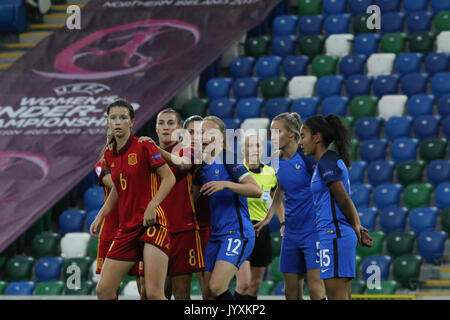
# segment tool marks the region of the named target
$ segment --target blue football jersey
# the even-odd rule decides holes
[[[345,216],[340,209],[334,197],[331,193],[327,186],[330,182],[342,181],[346,191],[350,196],[350,182],[347,168],[344,163],[334,151],[327,150],[318,162],[313,175],[311,183],[311,190],[313,195],[316,212],[316,226],[320,239],[324,239],[339,238],[350,233],[354,233],[353,229]]]

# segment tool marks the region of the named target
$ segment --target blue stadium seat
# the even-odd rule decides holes
[[[416,153],[419,140],[415,138],[399,138],[395,139],[391,145],[391,157],[394,162],[397,163],[408,160],[416,160]]]
[[[375,231],[376,224],[376,220],[378,212],[377,208],[373,207],[369,207],[371,208],[362,208],[358,210],[358,212],[360,220],[361,225],[368,229],[370,231]]]
[[[373,90],[375,95],[380,98],[385,95],[393,95],[398,94],[399,80],[399,76],[395,74],[391,75],[383,75],[376,77],[373,83]]]
[[[355,132],[356,136],[360,141],[374,139],[379,139],[380,137],[381,126],[384,120],[380,117],[361,117],[356,121],[355,126]]]
[[[449,115],[444,119],[443,123],[443,127],[444,135],[448,138],[446,139],[450,139],[450,115]]]
[[[364,182],[365,170],[367,166],[367,162],[363,161],[352,161],[350,167],[348,171],[349,175],[349,178],[351,185],[358,184],[363,184]]]
[[[345,13],[347,4],[347,0],[323,0],[323,5],[322,3],[324,15],[325,14],[330,14]]]
[[[429,163],[429,164],[426,171],[427,177],[429,182],[436,186],[444,182],[449,181],[450,181],[450,160],[434,160]]]
[[[84,199],[84,209],[87,211],[99,209],[103,206],[105,196],[104,191],[102,187],[96,186],[97,187],[92,187],[86,190],[83,197]]]
[[[420,11],[423,11],[427,9],[428,1],[429,0],[403,0],[403,7],[404,11],[408,13]]]
[[[345,83],[346,91],[348,98],[351,99],[355,97],[356,96],[366,96],[370,95],[371,88],[372,84],[372,77],[361,74],[353,74],[355,75],[350,75],[347,79]]]
[[[253,73],[254,66],[256,61],[254,57],[238,57],[231,60],[229,64],[229,72],[230,76],[234,79],[239,78],[252,77]]]
[[[438,101],[437,106],[438,112],[443,118],[449,116],[450,114],[450,93],[448,94],[442,95]]]
[[[86,215],[86,211],[82,210],[74,209],[69,209],[62,212],[59,217],[59,233],[63,235],[70,232],[83,232],[85,219]]]
[[[258,93],[259,78],[255,77],[248,77],[246,78],[239,78],[235,80],[232,86],[233,90],[233,94],[235,99],[249,98],[253,97],[257,97]],[[228,99],[226,98],[221,98],[224,99]]]
[[[277,285],[276,285],[274,290],[274,294],[278,296],[285,296],[285,285],[284,281],[279,282]]]
[[[302,121],[304,121],[310,117],[317,114],[318,103],[319,99],[316,97],[312,97],[310,98],[301,98],[294,100],[293,104],[292,105],[292,112],[297,112],[301,117]]]
[[[340,96],[342,87],[343,77],[341,76],[324,76],[320,77],[316,84],[317,95],[322,99],[332,96]]]
[[[431,12],[423,11],[418,11],[416,12],[410,13],[407,18],[407,27],[408,33],[429,32],[431,29],[431,20],[432,16]]]
[[[295,55],[296,47],[297,37],[293,35],[288,35],[290,36],[277,36],[273,38],[271,43],[272,55],[278,56],[280,57],[284,57],[292,55]]]
[[[310,60],[308,56],[302,55],[292,55],[284,58],[282,64],[282,69],[285,76],[290,79],[291,78],[295,76],[299,76],[306,75],[307,73],[307,68],[309,61]]]
[[[365,259],[364,260],[362,264],[362,272],[363,280],[366,281],[370,276],[374,274],[373,270],[369,269],[369,267],[375,265],[379,267],[380,269],[380,273],[381,281],[387,281],[389,277],[390,272],[390,268],[392,261],[392,257],[388,256],[370,256]]]
[[[261,117],[262,107],[264,102],[264,98],[245,98],[240,100],[239,100],[237,104],[237,113],[238,117],[242,120],[244,120],[248,118],[257,118]]]
[[[324,26],[325,32],[327,35],[334,34],[338,34],[349,33],[349,24],[351,16],[351,15],[347,13],[344,13],[340,14],[332,14],[328,15],[325,19]]]
[[[386,159],[386,155],[387,141],[384,139],[377,139],[373,140],[367,140],[363,141],[361,145],[359,150],[361,159],[365,161],[370,162],[378,160],[384,160]]]
[[[422,115],[415,118],[413,122],[413,130],[417,138],[421,140],[431,137],[438,137],[440,126],[439,128],[441,117],[438,115]]]
[[[421,94],[417,95],[414,95],[409,98],[407,103],[407,107],[408,115],[415,117],[422,115],[431,115],[433,112],[433,104],[435,99],[433,95],[428,95]]]
[[[60,257],[44,257],[39,259],[36,263],[35,268],[36,282],[50,281],[58,281],[60,278],[61,270],[64,259]]]
[[[388,207],[383,210],[380,215],[380,226],[381,230],[387,234],[398,231],[405,231],[408,215],[409,213],[406,207]]]
[[[437,73],[441,72],[445,72],[448,70],[449,64],[449,56],[447,53],[433,52],[426,56],[424,63],[425,67],[425,71],[431,76],[432,76]]]
[[[212,100],[209,106],[210,115],[216,116],[220,118],[232,118],[234,115],[235,110],[236,106],[236,99],[226,98],[222,98],[220,99]]]
[[[381,38],[379,34],[360,34],[355,37],[354,42],[354,52],[357,54],[363,54],[367,56],[369,56],[374,53],[378,53],[378,47],[380,38]]]
[[[444,231],[426,231],[419,235],[418,238],[417,246],[419,254],[430,264],[440,264],[445,252],[445,242],[447,238],[447,233]]]
[[[11,0],[7,1],[3,1],[0,5],[0,33],[20,33],[26,30],[27,26],[27,11],[24,5],[24,2],[20,0]]]
[[[441,97],[442,95],[450,93],[450,72],[437,72],[432,78],[431,85],[432,93],[437,97]]]
[[[403,94],[407,95],[409,97],[419,94],[426,94],[427,90],[428,74],[424,73],[410,73],[404,75],[401,80]]]
[[[280,15],[282,16],[277,16],[273,21],[272,27],[273,33],[274,36],[278,36],[295,35],[298,21],[298,16],[296,15]]]
[[[390,117],[388,121],[386,121],[385,126],[385,130],[386,138],[392,141],[399,138],[408,138],[410,133],[412,120],[412,117],[408,116],[397,117],[393,116],[395,117]]]
[[[86,230],[88,231],[90,230],[90,226],[93,222],[95,219],[97,215],[99,210],[92,210],[88,212],[86,217],[85,220]]]
[[[435,0],[431,0],[431,7],[434,13],[438,13],[437,12],[450,10],[450,3],[449,1]]]
[[[385,161],[379,160],[381,161],[377,161],[371,162],[368,166],[367,171],[369,183],[375,186],[382,184],[391,184],[393,179],[394,161]]]
[[[322,15],[306,15],[302,17],[301,17],[298,23],[299,34],[300,36],[311,35],[317,35],[322,34],[323,23],[323,19],[324,20]]]
[[[438,207],[420,207],[418,208],[412,209],[409,216],[409,220],[410,230],[415,232],[419,235],[425,231],[434,231],[436,227],[436,221],[438,213]]]
[[[5,293],[7,295],[32,295],[36,285],[36,283],[31,281],[19,281],[17,282],[11,282],[7,287]]]
[[[366,60],[366,56],[362,54],[351,54],[343,57],[342,57],[340,62],[339,63],[339,70],[340,74],[347,78],[351,76],[356,74],[363,75],[364,73],[365,66]]]
[[[381,21],[381,34],[394,33],[396,33],[403,32],[405,16],[405,14],[401,12],[389,12],[383,13],[383,11],[382,10]]]
[[[398,55],[395,61],[395,65],[396,71],[400,76],[402,76],[409,73],[416,73],[420,72],[423,55],[422,53],[403,53],[399,55]]]
[[[388,12],[399,11],[400,4],[400,0],[375,0],[374,4],[378,5],[380,8],[382,13]]]
[[[375,188],[374,193],[374,202],[376,207],[382,210],[383,209],[393,207],[398,207],[400,200],[401,193],[403,189],[402,185],[398,184],[380,184]]]
[[[435,190],[435,197],[436,205],[441,209],[447,208],[450,207],[450,184],[448,181],[438,185]]]
[[[94,170],[93,170],[87,175],[78,183],[77,188],[77,193],[79,197],[83,197],[83,196],[87,189],[88,189],[93,186],[97,186],[98,184],[98,178]]]
[[[364,13],[366,13],[367,7],[373,4],[373,0],[349,0],[349,8],[350,12],[354,15]]]
[[[231,129],[235,130],[239,128],[241,123],[242,123],[242,120],[238,118],[223,118],[222,120],[224,123],[226,127],[226,129]]]
[[[232,84],[232,79],[230,78],[211,78],[206,84],[206,93],[207,99],[212,100],[222,98],[228,98],[230,93],[230,89]]]
[[[271,77],[278,77],[280,74],[281,67],[282,57],[278,56],[264,56],[259,58],[256,62],[255,66],[255,70],[256,76],[260,78],[262,80]]]
[[[371,198],[372,186],[368,184],[356,184],[351,186],[351,198],[354,204],[357,209],[361,208],[365,208],[369,207],[370,199]]]
[[[272,119],[279,114],[286,112],[289,112],[291,103],[291,99],[287,98],[283,98],[281,97],[279,98],[272,98],[267,100],[265,107],[265,112],[266,116],[270,119]]]
[[[332,113],[343,117],[346,115],[347,111],[347,105],[349,101],[349,98],[345,97],[337,96],[332,96],[326,98],[322,100],[322,116],[326,116]]]

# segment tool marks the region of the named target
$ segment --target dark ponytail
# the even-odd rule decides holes
[[[350,167],[350,158],[348,148],[350,141],[350,137],[347,129],[339,117],[334,114],[329,114],[328,116],[324,117],[320,115],[311,117],[305,121],[304,125],[310,129],[312,136],[320,132],[322,136],[322,141],[323,143],[327,148],[333,141],[337,152],[344,162],[347,167]]]

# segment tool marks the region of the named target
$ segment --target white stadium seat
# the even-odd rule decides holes
[[[390,117],[395,116],[403,116],[406,106],[408,98],[406,95],[385,95],[378,101],[378,110],[379,116],[383,118],[386,122]]]
[[[374,53],[368,58],[367,63],[367,75],[371,76],[388,75],[392,74],[396,56],[394,53]]]
[[[123,297],[124,296],[133,297],[140,297],[136,281],[132,280],[125,285],[125,286],[122,292]]]
[[[64,258],[69,258],[82,257],[86,256],[87,252],[88,243],[90,238],[90,234],[85,232],[77,232],[75,233],[68,233],[64,235],[60,242],[61,246],[61,256]]]
[[[325,42],[326,55],[342,57],[351,53],[352,45],[354,38],[354,34],[333,34],[328,36]]]
[[[289,81],[288,86],[288,90],[289,98],[294,99],[312,97],[314,93],[315,87],[317,80],[317,76],[295,76]]]
[[[448,53],[450,53],[450,31],[442,31],[444,32],[440,32],[436,39],[437,52]]]

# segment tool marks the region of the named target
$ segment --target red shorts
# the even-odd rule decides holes
[[[155,246],[165,253],[169,257],[169,250],[172,245],[170,236],[166,227],[156,224],[154,226],[143,228],[145,229],[143,233],[140,238],[140,241],[150,244]]]
[[[200,236],[203,253],[204,253],[205,249],[209,239],[210,235],[210,227],[205,227],[207,228],[200,228],[199,233]]]
[[[111,246],[112,242],[113,241],[107,241],[99,239],[98,246],[97,255],[97,259],[96,274],[100,274],[104,261]],[[128,275],[133,276],[143,276],[143,261],[139,261],[139,263],[136,263],[133,267],[129,272]]]
[[[198,272],[204,269],[204,260],[203,256],[204,250],[201,243],[199,232],[195,230],[186,231],[177,233],[171,233],[171,248],[169,258],[168,276],[173,276],[185,274],[190,274]]]

